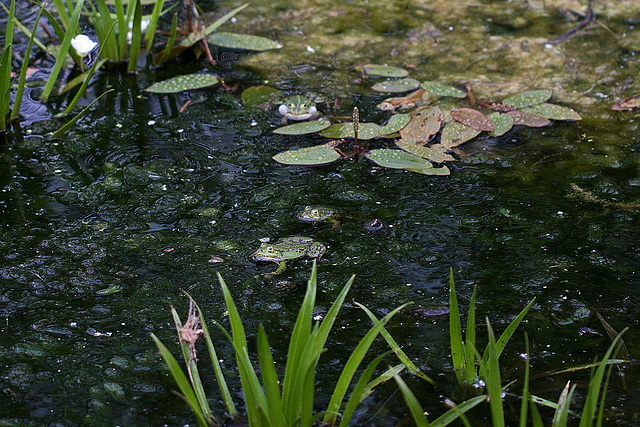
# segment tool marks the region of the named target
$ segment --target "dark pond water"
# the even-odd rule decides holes
[[[0,425],[180,425],[194,422],[185,404],[169,392],[175,388],[148,335],[151,331],[177,351],[168,304],[187,310],[181,288],[191,293],[210,319],[223,319],[224,307],[215,275],[221,273],[231,288],[249,332],[264,322],[277,358],[283,361],[288,337],[312,264],[295,260],[277,280],[262,276],[275,266],[255,264],[249,257],[263,239],[303,234],[325,243],[329,249],[319,264],[319,311],[326,309],[352,274],[357,278],[318,376],[320,390],[329,390],[352,346],[369,325],[352,301],[356,300],[381,315],[409,300],[416,303],[397,316],[389,330],[412,358],[438,381],[438,389],[408,379],[430,413],[443,412],[443,395],[462,400],[450,371],[447,317],[421,317],[420,310],[446,307],[449,268],[453,269],[464,308],[475,285],[478,290],[478,310],[500,331],[534,296],[537,302],[521,328],[531,339],[532,392],[555,401],[567,380],[577,381],[581,397],[589,373],[550,377],[542,375],[551,370],[588,363],[603,355],[610,343],[595,313],[599,313],[618,331],[629,325],[625,340],[632,357],[638,354],[638,307],[640,295],[640,136],[637,113],[610,111],[612,103],[640,91],[635,42],[620,36],[639,24],[611,6],[604,18],[617,39],[595,24],[579,38],[549,50],[539,46],[545,35],[562,33],[573,25],[558,9],[508,8],[501,2],[422,4],[327,7],[311,2],[287,6],[256,2],[238,22],[237,30],[276,38],[285,44],[283,51],[247,56],[215,51],[220,67],[188,59],[159,70],[147,65],[135,76],[103,73],[93,84],[85,105],[109,87],[114,88],[71,133],[58,141],[45,136],[62,122],[52,117],[66,100],[59,96],[46,109],[33,100],[24,107],[28,118],[16,142],[2,146],[0,186],[0,355]],[[281,122],[274,110],[246,109],[237,93],[214,89],[164,97],[142,92],[151,83],[179,74],[209,68],[242,88],[267,82],[285,93],[320,92],[336,103],[327,114],[346,115],[357,105],[364,120],[381,123],[389,116],[374,107],[386,97],[373,92],[352,66],[371,61],[413,66],[412,77],[462,85],[469,80],[483,97],[496,100],[529,87],[553,89],[559,102],[578,110],[583,122],[558,122],[541,129],[518,127],[501,138],[482,136],[460,147],[448,177],[432,177],[350,161],[314,168],[277,165],[270,157],[287,149],[320,143],[321,136],[285,137],[271,133]],[[638,373],[631,365],[610,383],[608,416],[612,425],[637,425],[640,417]],[[358,425],[394,425],[407,415],[394,387],[387,387],[365,403]],[[325,204],[340,211],[339,224],[314,226],[298,221],[295,215],[303,206]],[[522,377],[524,344],[518,332],[501,360],[506,381]],[[227,364],[237,403],[242,401],[232,362]],[[221,358],[230,361],[230,347],[218,336]],[[364,224],[378,218],[385,226],[379,231],[367,231]],[[585,326],[605,336],[580,335]],[[180,107],[191,98],[195,102],[180,114]],[[208,262],[213,255],[224,260],[221,265]],[[206,379],[215,401],[215,383]],[[37,100],[40,87],[27,94]],[[517,396],[519,384],[508,390]],[[380,342],[374,352],[386,350]]]

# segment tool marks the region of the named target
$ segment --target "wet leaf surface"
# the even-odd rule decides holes
[[[447,123],[444,127],[441,137],[441,144],[449,149],[464,143],[476,137],[481,131],[472,128],[456,121],[452,121]]]
[[[294,150],[290,150],[273,156],[274,160],[280,163],[290,165],[324,165],[338,160],[341,156],[330,146],[326,144]]]
[[[440,83],[429,81],[427,82],[422,82],[421,85],[422,89],[434,95],[446,97],[463,98],[467,97],[465,92],[450,86],[440,84]]]
[[[484,114],[476,110],[469,108],[459,108],[451,111],[451,115],[455,120],[472,128],[480,131],[493,132],[494,130],[494,125],[492,121],[487,118]]]
[[[501,136],[510,130],[513,126],[513,119],[510,115],[503,113],[495,112],[488,115],[487,118],[491,120],[494,125],[494,131],[490,133],[493,136]]]
[[[320,134],[325,137],[334,139],[349,138],[354,138],[353,123],[338,123],[340,124],[335,124],[329,127]],[[359,123],[358,138],[365,140],[375,138],[381,136],[381,127],[374,123]]]
[[[381,103],[377,105],[377,108],[384,111],[392,111],[398,109],[407,109],[412,108],[420,103],[424,100],[423,96],[426,92],[422,89],[418,89],[404,97],[399,97],[387,98]]]
[[[432,136],[436,134],[440,129],[443,118],[443,114],[439,107],[435,106],[428,106],[426,107],[421,107],[412,112],[409,123],[400,131],[401,136],[406,142],[410,142],[416,144],[426,144]]]
[[[282,93],[276,89],[269,86],[253,86],[244,90],[241,95],[241,98],[245,106],[249,108],[253,108],[273,100]]]
[[[393,133],[398,132],[402,129],[409,123],[410,119],[410,114],[407,113],[403,114],[396,114],[391,117],[386,125],[383,126],[380,130],[380,135],[388,135]]]
[[[640,94],[637,94],[628,98],[627,98],[618,104],[613,105],[612,108],[614,110],[629,110],[640,107]]]
[[[531,91],[526,91],[510,97],[504,99],[502,104],[507,105],[511,105],[517,108],[522,108],[539,104],[547,101],[552,95],[552,90],[533,90]]]
[[[420,86],[420,82],[412,78],[407,77],[402,79],[394,80],[389,80],[382,82],[377,83],[372,86],[372,89],[381,92],[400,93],[410,91],[416,89]]]
[[[549,119],[556,120],[569,120],[573,121],[582,120],[582,117],[576,112],[570,108],[548,103],[543,103],[541,104],[535,105],[522,111],[525,112],[530,112],[544,117]]]
[[[257,51],[262,51],[275,49],[279,49],[283,46],[275,41],[262,37],[252,35],[222,32],[215,32],[207,38],[208,42],[215,45],[227,48]]]
[[[544,117],[537,114],[527,112],[519,111],[514,111],[506,113],[511,116],[515,125],[522,125],[530,127],[543,127],[551,124],[550,120]]]
[[[367,64],[362,67],[364,73],[370,76],[377,76],[391,78],[400,78],[408,76],[408,71],[401,68],[392,66],[371,64]]]
[[[275,129],[273,132],[277,134],[292,135],[300,135],[319,132],[323,130],[328,128],[331,124],[329,120],[323,119],[318,120],[299,123],[294,124]]]
[[[434,168],[430,162],[418,156],[400,150],[386,149],[375,149],[367,153],[366,157],[380,166],[396,169],[401,169],[427,175],[449,175],[450,171],[447,167]]]
[[[453,161],[456,159],[445,152],[449,149],[445,145],[439,144],[428,146],[417,145],[401,139],[395,142],[400,148],[410,153],[421,157],[437,163],[441,163],[445,161]]]
[[[217,76],[212,74],[189,74],[175,77],[156,83],[145,89],[145,91],[156,93],[175,93],[187,90],[197,89],[214,86],[219,84]]]

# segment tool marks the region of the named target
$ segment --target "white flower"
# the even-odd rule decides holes
[[[92,40],[87,36],[83,34],[79,34],[71,40],[71,44],[79,56],[84,57],[96,47],[97,43]]]

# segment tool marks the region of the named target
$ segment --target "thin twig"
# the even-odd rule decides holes
[[[577,26],[561,35],[552,40],[547,42],[547,44],[554,44],[565,40],[595,20],[595,15],[593,10],[593,6],[594,0],[589,0],[587,13],[586,13],[584,18]]]

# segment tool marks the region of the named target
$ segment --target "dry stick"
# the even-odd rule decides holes
[[[357,150],[358,148],[358,137],[359,117],[359,111],[357,107],[354,107],[353,114],[353,119],[354,139],[354,144],[356,148]]]
[[[586,13],[585,17],[577,26],[561,35],[552,40],[547,42],[547,44],[554,44],[563,41],[589,24],[594,21],[595,15],[593,10],[593,6],[594,0],[589,0],[587,13]]]

